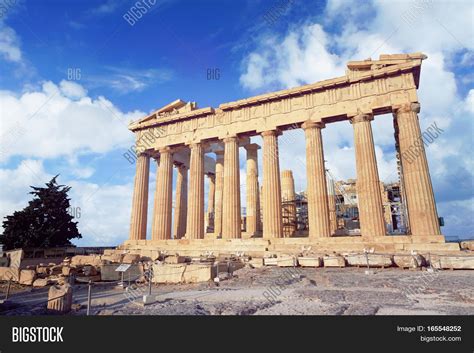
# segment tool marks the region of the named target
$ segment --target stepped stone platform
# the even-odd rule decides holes
[[[177,254],[184,256],[198,256],[211,254],[215,256],[224,255],[244,255],[256,258],[287,254],[288,255],[296,255],[302,253],[338,253],[361,252],[365,249],[380,253],[392,254],[397,253],[410,253],[414,251],[421,253],[457,254],[461,252],[459,243],[446,243],[443,236],[395,236],[373,237],[349,236],[345,237],[311,238],[277,238],[267,239],[261,238],[239,239],[204,239],[150,240],[127,240],[114,251],[125,251],[154,259],[158,257],[160,253]]]

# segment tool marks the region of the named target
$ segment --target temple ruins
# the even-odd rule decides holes
[[[426,56],[420,53],[410,54],[380,55],[379,60],[348,61],[346,76],[221,104],[217,107],[198,108],[195,103],[177,100],[128,126],[135,135],[137,159],[129,239],[118,248],[143,255],[164,251],[186,255],[203,253],[228,254],[244,253],[262,257],[269,253],[291,253],[309,247],[316,251],[359,251],[370,248],[380,251],[442,251],[459,250],[459,244],[446,243],[442,234],[419,124],[420,103],[417,94],[421,65]],[[357,232],[345,232],[339,223],[336,211],[337,197],[341,197],[340,187],[327,176],[321,131],[329,124],[352,124],[356,165],[356,178],[352,186],[356,194]],[[403,227],[394,228],[394,218],[387,206],[389,200],[379,179],[371,122],[379,115],[393,113],[394,139],[398,161],[399,181],[391,192],[397,192],[397,212],[403,213]],[[297,128],[305,130],[307,188],[304,197],[304,213],[300,208],[301,197],[295,193],[292,171],[281,171],[279,163],[279,136],[287,130]],[[157,163],[156,191],[154,195],[148,195],[150,163]],[[239,147],[246,150],[246,179],[241,181],[239,163]],[[147,219],[149,196],[154,196],[152,219]],[[263,159],[263,175],[258,175],[258,153]],[[250,137],[262,136],[262,146],[251,142]],[[246,187],[246,199],[241,201],[241,184]],[[173,201],[173,167],[177,172]],[[147,223],[151,221],[151,234],[147,234]],[[205,178],[208,178],[208,191],[205,195]]]

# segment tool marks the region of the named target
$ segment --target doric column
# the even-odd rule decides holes
[[[191,152],[190,159],[189,186],[188,193],[187,227],[186,230],[186,239],[202,239],[204,236],[204,151],[202,143],[194,143],[190,145]]]
[[[328,204],[329,212],[330,230],[330,234],[332,235],[336,233],[337,227],[336,203],[336,199],[334,184],[333,180],[329,178],[327,178],[328,190]]]
[[[283,216],[282,214],[283,224],[283,237],[289,237],[293,236],[296,230],[296,197],[294,180],[292,170],[284,170],[281,174],[281,181],[282,203],[282,208]]]
[[[307,189],[308,213],[309,237],[329,237],[331,233],[330,227],[326,177],[321,129],[325,127],[324,123],[320,122],[307,121],[302,126],[305,132],[306,148]]]
[[[177,172],[176,189],[175,200],[174,219],[173,234],[175,239],[181,238],[185,236],[186,228],[187,193],[188,167],[182,164],[177,164]]]
[[[209,232],[213,232],[214,230],[214,225],[215,203],[215,174],[213,173],[208,173],[207,176],[209,181],[208,200],[208,205],[206,219],[206,231]]]
[[[143,153],[138,155],[137,161],[132,204],[132,208],[130,229],[129,240],[146,240],[148,199],[149,175],[150,157]]]
[[[263,141],[263,238],[279,238],[283,237],[282,226],[281,189],[279,164],[278,141],[278,135],[281,134],[279,130],[270,130],[262,133]]]
[[[223,194],[224,172],[224,151],[216,151],[216,170],[215,168],[216,173],[215,178],[216,178],[215,185],[215,203],[214,232],[217,238],[222,235],[222,220],[223,198]]]
[[[239,157],[239,142],[237,136],[224,138],[225,147],[224,148],[224,180],[223,193],[222,238],[241,238],[241,225],[240,180]]]
[[[246,232],[251,237],[258,233],[258,223],[260,216],[258,177],[258,150],[261,148],[256,144],[249,144],[245,146],[247,153],[247,159],[246,166],[247,170],[246,185]]]
[[[356,158],[356,162],[357,180],[356,185],[360,226],[362,236],[382,236],[386,234],[380,189],[380,185],[371,125],[373,114],[360,114],[351,119],[354,132],[354,143]]]
[[[402,170],[411,234],[416,236],[437,235],[441,234],[433,191],[423,142],[418,118],[420,107],[419,103],[408,103],[395,110],[395,114],[398,127],[398,139],[401,158]]]
[[[172,191],[173,169],[173,158],[171,149],[167,147],[159,150],[160,155],[157,173],[154,208],[153,215],[152,240],[171,239],[172,202]]]

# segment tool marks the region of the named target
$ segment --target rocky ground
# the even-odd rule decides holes
[[[374,273],[366,274],[364,269],[354,268],[290,268],[268,267],[253,269],[246,267],[235,272],[233,278],[221,280],[219,284],[209,283],[153,286],[152,293],[158,298],[156,303],[145,306],[141,305],[141,295],[147,293],[148,289],[146,285],[140,285],[127,293],[113,284],[95,284],[93,288],[92,314],[97,315],[309,315],[362,315],[433,314],[474,315],[474,271],[465,270],[432,272],[403,270],[396,268],[371,270]],[[9,303],[0,305],[0,315],[16,315],[45,314],[43,301],[47,296],[47,288],[18,291],[13,294]],[[87,285],[75,285],[74,290],[75,309],[71,315],[84,315],[87,301]]]

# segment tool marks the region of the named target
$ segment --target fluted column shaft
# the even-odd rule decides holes
[[[223,215],[222,238],[241,238],[241,214],[240,191],[239,147],[238,137],[232,137],[224,138],[225,147],[224,148],[224,174],[223,197]]]
[[[175,199],[174,220],[173,233],[176,240],[185,236],[186,229],[186,225],[187,195],[187,180],[188,168],[184,165],[177,165],[177,173],[176,188]]]
[[[282,223],[281,190],[279,161],[278,142],[278,135],[281,133],[277,130],[270,130],[262,133],[263,143],[263,238],[283,238]]]
[[[328,205],[329,211],[330,231],[331,235],[335,234],[337,227],[336,203],[335,196],[335,190],[333,181],[331,179],[327,179],[328,189]]]
[[[214,234],[219,238],[222,234],[222,220],[223,198],[224,171],[224,155],[223,151],[216,151],[216,167],[215,172],[216,170],[215,180],[216,178],[215,185],[215,211],[214,224]]]
[[[213,231],[214,227],[215,202],[215,174],[211,173],[207,174],[209,182],[208,198],[207,219],[207,230],[208,232]]]
[[[129,239],[132,240],[146,240],[147,220],[148,199],[149,177],[150,156],[144,154],[140,154],[137,159],[136,172],[134,186],[132,205],[131,221]]]
[[[258,150],[260,147],[256,144],[250,144],[245,146],[247,153],[247,161],[246,165],[247,169],[246,184],[246,231],[249,236],[255,235],[258,231],[258,222],[260,215],[258,177]]]
[[[441,235],[436,207],[428,165],[423,142],[421,138],[421,133],[417,112],[418,114],[421,106],[417,103],[407,104],[397,109],[395,113],[398,127],[398,138],[401,158],[403,178],[404,183],[411,234],[416,236]],[[416,151],[415,155],[412,151]]]
[[[330,226],[328,200],[323,145],[322,140],[321,129],[325,127],[324,123],[308,121],[301,126],[305,130],[306,150],[307,186],[308,214],[309,237],[329,237],[331,233]]]
[[[356,162],[357,180],[356,184],[361,235],[364,236],[382,236],[386,234],[385,228],[382,199],[381,200],[380,184],[377,165],[373,138],[371,124],[371,120],[373,120],[373,115],[369,114],[361,114],[351,119],[354,132],[354,142],[356,158]]]
[[[289,237],[293,236],[296,230],[296,197],[294,180],[292,170],[284,170],[281,174],[281,180],[282,200],[283,206],[282,210],[284,211],[283,217],[283,237]]]
[[[157,177],[155,194],[154,211],[152,234],[152,240],[171,239],[172,202],[172,191],[173,169],[173,160],[172,153],[170,148],[165,148],[160,150],[159,149],[160,155],[159,164],[157,172]]]
[[[191,239],[202,239],[204,236],[204,150],[201,143],[194,143],[190,145],[191,152],[190,159],[189,188],[188,193],[187,227],[186,232],[186,238]]]

